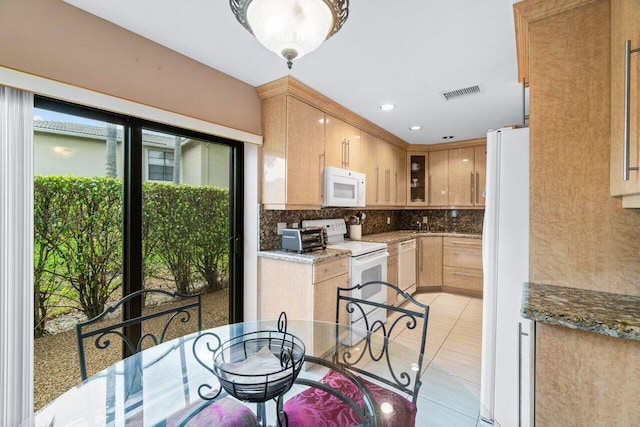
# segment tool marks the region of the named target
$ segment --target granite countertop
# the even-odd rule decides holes
[[[523,298],[521,312],[524,318],[544,323],[563,326],[574,329],[578,329],[634,341],[640,341],[640,297],[544,284],[530,283],[525,283],[523,290]]]
[[[482,234],[469,234],[445,232],[418,232],[411,230],[401,230],[399,231],[395,231],[376,234],[363,235],[361,240],[364,241],[378,242],[392,244],[414,238],[426,236],[445,237],[456,237],[465,238],[482,239]]]
[[[282,249],[273,249],[275,250],[258,251],[258,257],[261,257],[286,261],[309,264],[317,264],[351,256],[351,252],[347,250],[329,249],[308,252],[300,254],[296,252],[287,251]]]
[[[307,252],[302,254],[281,249],[258,251],[259,257],[309,264],[314,264],[331,261],[337,259],[350,256],[351,252],[347,250],[329,249],[318,251]],[[422,236],[432,236],[455,237],[481,239],[483,235],[474,234],[452,233],[424,232],[418,232],[406,230],[395,231],[361,236],[363,241],[392,244]]]

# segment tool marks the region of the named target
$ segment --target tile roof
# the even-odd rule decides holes
[[[88,137],[106,138],[107,134],[107,128],[99,126],[77,123],[34,120],[34,130],[60,132],[90,136]],[[159,145],[173,147],[175,140],[173,136],[166,136],[150,133],[143,133],[143,144]],[[123,139],[123,129],[118,125],[117,134],[118,141]]]

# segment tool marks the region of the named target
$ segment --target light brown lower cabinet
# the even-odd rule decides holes
[[[315,264],[308,264],[261,257],[259,261],[259,318],[265,320],[272,320],[277,319],[281,312],[285,311],[289,319],[335,322],[337,287],[349,288],[349,257]],[[330,350],[332,337],[313,335],[311,330],[306,336],[299,336],[307,346],[313,345],[317,354],[323,354],[323,349]],[[340,310],[346,313],[339,319],[339,323],[347,323],[346,310]]]
[[[443,266],[442,262],[443,258],[443,237],[439,236],[421,236],[418,240],[416,272],[418,276],[417,281],[417,287],[418,291],[433,291],[440,290],[443,283]]]
[[[482,253],[482,239],[475,239],[451,237],[443,237],[443,266],[442,291],[459,292],[476,296],[482,296],[483,288]]]

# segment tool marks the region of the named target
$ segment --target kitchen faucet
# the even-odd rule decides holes
[[[418,221],[416,223],[417,227],[417,231],[420,232],[422,231],[422,222]]]

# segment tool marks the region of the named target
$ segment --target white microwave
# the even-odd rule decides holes
[[[365,207],[365,200],[366,186],[365,188],[366,175],[362,173],[333,167],[325,167],[324,172],[324,194],[323,207]]]

